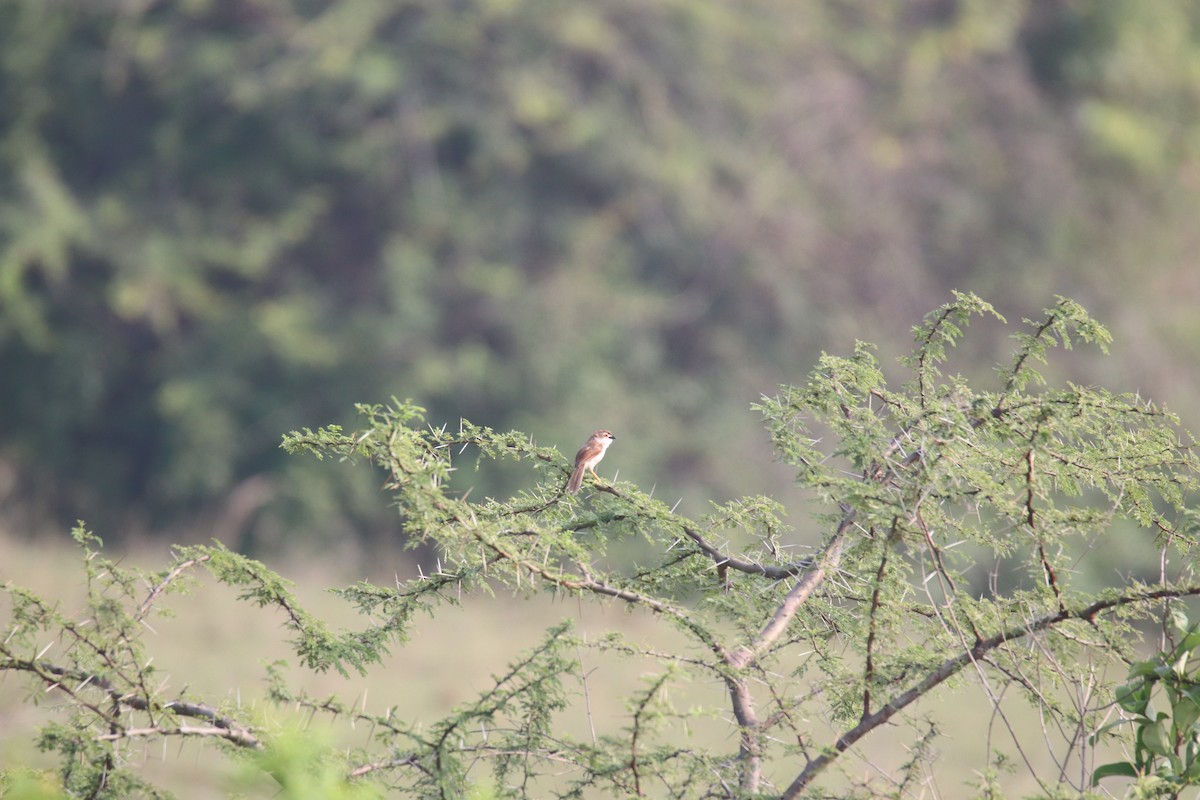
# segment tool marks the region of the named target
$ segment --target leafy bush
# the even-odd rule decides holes
[[[1129,760],[1106,764],[1095,771],[1093,783],[1097,784],[1104,778],[1122,776],[1136,779],[1135,790],[1140,797],[1177,797],[1183,788],[1200,785],[1200,664],[1194,657],[1200,646],[1200,626],[1189,625],[1185,614],[1180,611],[1172,619],[1180,641],[1152,658],[1136,662],[1131,667],[1129,680],[1115,691],[1117,704],[1129,717],[1107,725],[1101,732],[1116,726],[1133,725],[1133,755]],[[1163,710],[1155,710],[1151,704],[1155,698],[1163,702]]]

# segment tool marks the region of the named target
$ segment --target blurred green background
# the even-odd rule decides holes
[[[1068,294],[1110,326],[1117,338],[1112,359],[1066,362],[1073,378],[1164,400],[1197,427],[1200,155],[1200,5],[1169,0],[741,0],[734,2],[683,0],[180,0],[0,0],[0,523],[18,535],[65,531],[80,516],[109,541],[220,539],[249,553],[395,542],[398,526],[369,469],[284,457],[279,436],[295,427],[354,422],[352,403],[410,397],[428,408],[430,421],[520,429],[570,455],[597,426],[620,437],[603,467],[692,509],[747,492],[795,497],[749,404],[781,383],[800,381],[821,350],[848,352],[856,338],[880,343],[885,359],[908,348],[910,327],[957,288],[980,293],[1015,322]],[[525,478],[491,469],[463,478],[481,496],[509,491]],[[969,354],[981,376],[1009,350],[1001,329]]]

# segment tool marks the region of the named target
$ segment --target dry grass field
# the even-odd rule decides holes
[[[365,742],[369,731],[265,704],[265,665],[277,659],[291,660],[293,686],[319,697],[333,695],[377,713],[394,705],[405,718],[427,724],[490,685],[490,678],[521,652],[538,644],[546,628],[569,616],[587,636],[614,629],[636,640],[668,649],[675,634],[648,614],[628,612],[622,605],[583,603],[574,598],[464,597],[462,603],[419,620],[410,641],[366,677],[313,674],[293,667],[280,614],[239,602],[231,589],[203,581],[188,597],[171,597],[172,618],[156,618],[147,639],[168,691],[210,704],[233,700],[251,717],[294,722],[346,746]],[[1017,697],[1004,698],[1004,710],[1017,727],[1010,733],[978,687],[939,693],[934,701],[921,704],[914,713],[931,718],[943,734],[936,742],[938,756],[924,784],[911,786],[907,796],[925,798],[966,798],[988,751],[1004,752],[1015,759],[1015,772],[999,781],[1009,797],[1021,797],[1038,789],[1020,760],[1027,757],[1044,775],[1050,760],[1039,721]],[[573,687],[577,702],[561,718],[563,733],[579,737],[618,732],[629,721],[624,699],[655,666],[582,649],[579,655],[587,671],[587,685]],[[200,742],[158,741],[133,751],[145,775],[183,798],[228,797],[239,767]],[[78,553],[65,533],[61,539],[33,544],[10,537],[0,539],[0,582],[12,582],[58,598],[67,609],[80,600]],[[54,716],[56,699],[17,675],[0,676],[0,764],[51,764],[30,742],[38,724]],[[356,574],[326,558],[313,562],[272,565],[291,580],[306,607],[339,628],[361,625],[351,609],[325,590],[362,579],[387,580],[388,565],[376,564],[373,575]],[[711,709],[711,715],[681,734],[696,744],[716,744],[737,751],[722,687],[716,684],[676,686],[671,699],[679,706]],[[843,764],[857,774],[869,777],[906,761],[912,741],[908,728],[896,726],[894,739],[884,730]],[[167,562],[166,551],[124,554],[123,563],[157,569]],[[835,738],[827,720],[811,719],[812,741],[819,743]],[[272,797],[275,787],[264,778],[250,796]],[[775,765],[774,779],[788,781],[792,765]],[[0,621],[7,621],[11,609],[0,596]]]

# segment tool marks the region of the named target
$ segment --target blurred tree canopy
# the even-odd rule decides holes
[[[256,533],[369,531],[381,517],[374,480],[349,470],[342,485],[284,458],[270,434],[334,418],[354,402],[413,396],[438,419],[462,414],[498,427],[519,427],[569,452],[598,424],[618,430],[627,467],[675,492],[692,483],[719,497],[784,478],[743,472],[744,455],[769,451],[745,407],[811,361],[823,344],[853,335],[885,341],[956,287],[985,293],[1007,310],[1039,309],[1059,289],[1094,307],[1143,352],[1116,365],[1139,381],[1194,388],[1176,359],[1200,360],[1200,326],[1193,313],[1200,104],[1200,7],[1161,0],[922,0],[896,5],[863,0],[696,2],[689,0],[411,0],[189,0],[182,3],[0,0],[0,508],[63,520],[84,514],[114,536],[204,517],[235,536],[253,520]]]

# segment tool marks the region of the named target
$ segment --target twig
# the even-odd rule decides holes
[[[525,559],[506,549],[497,542],[487,538],[479,528],[471,527],[470,532],[485,546],[498,556],[525,571],[538,576],[558,587],[572,591],[585,591],[622,600],[633,605],[640,605],[671,618],[694,635],[712,652],[723,657],[726,650],[713,638],[712,633],[692,619],[690,614],[662,600],[627,589],[613,586],[595,579],[585,570],[583,579],[569,578],[529,559]]]
[[[252,749],[262,749],[261,741],[243,729],[236,730],[215,725],[202,727],[192,726],[185,724],[173,727],[154,726],[141,728],[122,728],[110,733],[96,736],[97,741],[114,741],[124,739],[159,736],[212,737],[222,738],[244,747]]]
[[[868,633],[865,648],[865,660],[863,684],[863,717],[868,716],[870,712],[872,685],[875,679],[874,648],[877,631],[877,618],[880,605],[882,587],[887,565],[892,537],[897,530],[898,518],[893,516],[891,533],[883,542],[879,565],[877,569],[868,613],[869,617]]]
[[[162,593],[178,576],[191,567],[211,559],[211,555],[204,555],[197,558],[189,559],[177,564],[158,584],[153,587],[147,597],[139,607],[135,617],[139,621],[145,618],[154,603]]]
[[[416,755],[409,755],[403,758],[395,759],[359,765],[348,774],[350,778],[359,778],[376,771],[411,766],[432,777],[428,769],[423,766]]]
[[[644,797],[638,757],[638,741],[641,730],[641,718],[654,696],[668,679],[668,675],[664,674],[660,676],[654,685],[647,691],[645,696],[638,704],[634,713],[634,721],[630,745],[631,756],[630,767],[634,782],[634,787],[637,797]]]

